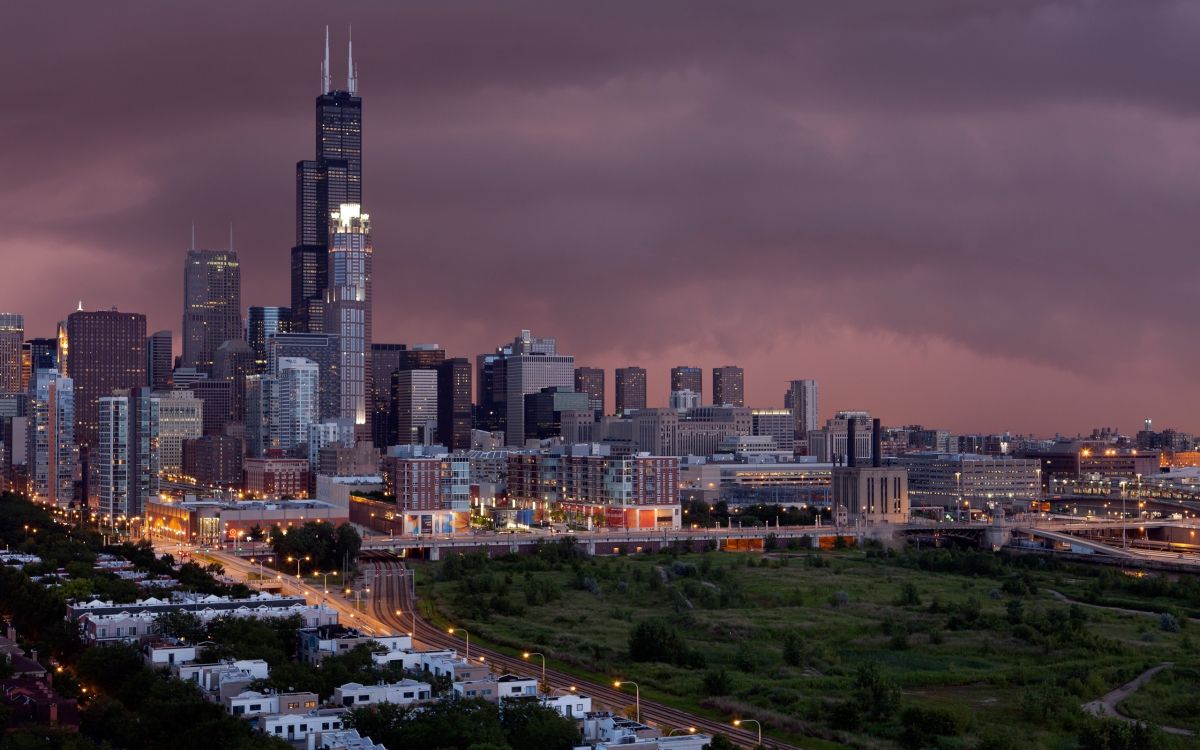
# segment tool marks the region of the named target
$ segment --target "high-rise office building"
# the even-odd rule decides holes
[[[278,434],[273,431],[273,421],[276,413],[275,402],[277,394],[276,379],[273,374],[248,376],[246,384],[246,409],[244,427],[245,448],[248,456],[262,457],[267,451],[280,448],[276,441]]]
[[[159,495],[159,399],[152,396],[150,389],[144,387],[121,391],[98,399],[98,437],[95,455],[95,464],[98,474],[99,515],[107,523],[141,516],[146,503]]]
[[[325,331],[338,337],[339,352],[338,363],[341,382],[341,398],[340,417],[354,420],[355,425],[367,425],[372,370],[370,364],[372,333],[372,245],[369,216],[361,211],[359,205],[346,203],[331,216],[325,313]]]
[[[33,382],[33,373],[40,369],[53,370],[59,370],[57,355],[58,341],[53,338],[35,338],[25,341],[22,347],[22,355],[21,392],[28,392]]]
[[[230,385],[230,421],[241,423],[245,420],[245,388],[246,378],[254,372],[254,355],[249,345],[241,339],[223,341],[214,354],[213,379],[227,381]]]
[[[171,387],[173,366],[173,338],[171,330],[161,330],[150,335],[146,342],[146,365],[147,379],[145,385],[156,391],[166,390]]]
[[[372,342],[371,349],[372,384],[370,401],[371,407],[372,441],[377,448],[383,448],[390,444],[389,428],[391,409],[391,374],[399,368],[401,353],[408,351],[405,344]]]
[[[414,445],[431,444],[435,441],[438,421],[438,371],[431,369],[401,369],[392,374],[392,398],[395,423],[394,432],[396,445]]]
[[[33,375],[27,438],[29,470],[33,499],[44,503],[65,506],[74,500],[74,478],[78,454],[75,436],[75,394],[73,381],[54,370],[38,368]]]
[[[643,367],[630,366],[632,367],[617,368],[615,372],[615,387],[616,409],[618,415],[623,415],[629,411],[641,409],[645,409],[647,405],[647,372]]]
[[[740,367],[728,365],[713,368],[713,406],[744,406],[745,397],[744,386],[744,370]]]
[[[176,378],[172,388],[191,391],[202,403],[203,431],[205,435],[225,434],[228,425],[233,421],[233,400],[232,383],[226,380],[211,378],[200,378],[188,383],[182,383]]]
[[[341,411],[341,386],[338,337],[330,334],[302,333],[280,333],[268,340],[268,373],[278,374],[278,360],[289,357],[309,359],[318,365],[320,384],[319,405],[319,419],[323,420],[339,418]]]
[[[188,440],[197,439],[203,436],[203,403],[191,390],[168,390],[154,392],[154,396],[159,400],[159,467],[164,474],[171,475],[180,474],[183,469],[183,443]]]
[[[775,448],[781,451],[792,452],[795,444],[794,427],[794,418],[790,409],[753,409],[751,413],[752,419],[752,435],[770,437],[774,440]]]
[[[471,380],[472,376],[472,366],[470,361],[464,358],[454,358],[443,361],[437,368],[437,380],[438,418],[437,441],[451,451],[471,449],[471,432],[473,428],[473,413]]]
[[[694,392],[702,405],[703,399],[703,370],[699,367],[681,365],[672,368],[670,373],[671,385],[671,392],[688,391]]]
[[[99,398],[111,395],[114,390],[140,388],[146,383],[146,317],[141,314],[114,311],[75,311],[68,317],[59,342],[59,367],[74,381],[75,397],[75,437],[81,453],[95,447],[99,421]]]
[[[274,306],[252,306],[248,309],[246,333],[246,341],[252,351],[254,360],[254,374],[264,374],[268,372],[268,363],[267,342],[275,334],[291,332],[291,308]]]
[[[587,394],[575,391],[568,387],[547,387],[536,393],[524,395],[525,420],[525,438],[542,440],[560,436],[562,432],[562,416],[564,412],[576,413],[589,411],[589,400]]]
[[[577,367],[574,372],[575,386],[575,391],[588,394],[589,406],[597,416],[603,416],[605,405],[605,372],[602,368],[586,367]]]
[[[322,90],[316,101],[316,159],[297,162],[296,170],[296,243],[291,254],[292,312],[297,332],[323,333],[325,321],[324,309],[329,267],[327,255],[331,233],[330,218],[344,204],[362,204],[362,103],[358,95],[356,70],[351,59],[348,63],[346,90],[334,90],[330,73],[328,29],[327,29],[322,77]]]
[[[272,442],[285,452],[292,452],[307,442],[310,426],[318,421],[318,393],[320,384],[318,364],[312,361],[300,358],[285,358],[278,361],[278,373],[275,377],[271,419]]]
[[[22,354],[24,335],[24,322],[22,314],[8,313],[0,313],[0,393],[15,393],[21,391],[22,371]]]
[[[534,338],[529,330],[522,330],[512,343],[500,348],[497,353],[502,354],[506,442],[510,445],[522,445],[526,438],[524,426],[524,396],[539,391],[543,388],[559,386],[569,390],[574,388],[574,356],[558,354],[555,338]]]
[[[806,449],[809,432],[817,429],[819,412],[818,393],[818,384],[816,380],[808,379],[790,381],[789,386],[784,398],[784,407],[792,410],[794,418],[795,439],[798,444],[798,449]]]
[[[216,350],[224,341],[244,338],[241,314],[241,290],[240,263],[234,250],[205,250],[189,249],[186,256],[184,280],[184,303],[182,337],[182,366],[195,368],[200,371],[211,373]]]

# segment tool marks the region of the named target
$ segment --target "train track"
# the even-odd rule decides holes
[[[366,559],[362,561],[379,569],[372,579],[376,594],[372,598],[372,610],[375,618],[398,632],[411,632],[414,627],[413,613],[417,611],[406,576],[411,574],[401,562],[395,560]],[[640,704],[641,722],[663,730],[693,728],[709,734],[721,733],[742,747],[753,748],[757,743],[757,733],[642,698]],[[575,676],[547,667],[545,673],[548,684],[564,689],[574,685],[581,694],[589,696],[595,703],[622,711],[626,707],[634,705],[634,695],[620,690],[611,685],[582,680]],[[416,616],[413,638],[428,648],[463,650],[466,644],[464,640]],[[480,655],[489,663],[508,673],[529,675],[532,670],[529,662],[473,643],[470,649],[472,658]],[[762,746],[774,750],[803,750],[798,746],[784,743],[765,737]]]

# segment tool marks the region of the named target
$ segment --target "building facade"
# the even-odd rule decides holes
[[[741,407],[745,406],[744,371],[741,367],[729,365],[713,368],[713,406],[734,406]]]
[[[626,412],[647,408],[647,371],[641,367],[632,366],[630,367],[618,368],[615,372],[615,387],[616,411],[618,415],[623,416]]]
[[[207,250],[189,249],[186,256],[184,279],[184,305],[182,325],[182,365],[211,374],[216,350],[225,341],[242,339],[240,260],[233,250]]]
[[[371,391],[372,295],[372,274],[373,252],[369,215],[362,212],[359,203],[344,203],[330,217],[327,257],[328,265],[325,307],[325,332],[336,335],[338,342],[338,364],[341,387],[339,417],[353,419],[356,425],[368,425],[368,395]]]
[[[690,391],[694,393],[699,401],[696,405],[702,405],[703,399],[703,372],[701,368],[692,366],[681,365],[672,368],[670,376],[671,380],[671,392]]]
[[[117,390],[141,388],[146,381],[146,318],[143,314],[112,311],[89,311],[77,310],[68,317],[59,340],[59,368],[74,381],[75,405],[75,437],[82,453],[96,446],[99,425],[99,399]]]

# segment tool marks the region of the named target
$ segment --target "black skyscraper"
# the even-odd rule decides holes
[[[347,90],[335,90],[331,87],[327,30],[321,94],[316,100],[316,159],[297,162],[296,170],[296,246],[292,248],[291,263],[293,331],[323,333],[324,319],[323,304],[327,279],[328,236],[330,213],[345,203],[362,204],[362,142],[361,138],[362,106],[357,91],[357,78],[351,55],[348,61]]]

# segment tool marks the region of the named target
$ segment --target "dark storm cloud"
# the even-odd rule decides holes
[[[611,368],[635,361],[651,368],[650,388],[662,399],[670,364],[740,362],[754,403],[776,403],[787,377],[817,376],[825,383],[824,410],[862,405],[896,421],[920,419],[962,429],[1081,429],[1103,421],[1130,429],[1149,412],[1177,415],[1181,428],[1200,428],[1200,405],[1182,389],[1200,356],[1189,342],[1197,281],[1195,200],[1200,190],[1195,71],[1200,70],[1200,8],[1193,3],[1009,2],[991,3],[429,3],[27,4],[11,12],[1,166],[9,176],[0,192],[5,222],[5,307],[27,313],[32,334],[44,334],[75,305],[145,310],[153,328],[178,327],[181,252],[195,218],[201,244],[224,245],[231,220],[245,269],[244,304],[285,304],[294,221],[293,164],[313,152],[311,115],[324,23],[333,25],[334,79],[344,78],[345,23],[353,23],[364,98],[365,202],[375,227],[378,340],[439,341],[463,356],[494,346],[525,326],[554,336],[581,360]],[[1047,405],[1030,395],[1062,394]]]

